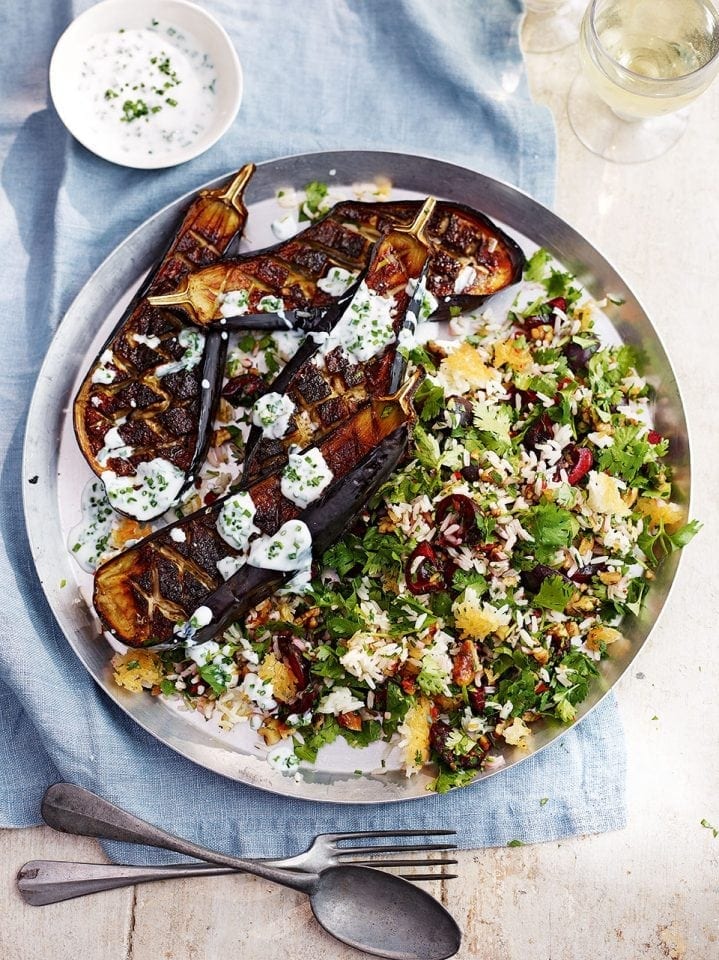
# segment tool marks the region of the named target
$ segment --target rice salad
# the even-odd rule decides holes
[[[638,372],[632,347],[601,345],[594,326],[599,308],[544,250],[532,255],[511,308],[499,316],[491,308],[450,319],[449,339],[431,322],[402,344],[410,365],[427,373],[414,400],[418,415],[407,456],[346,535],[313,564],[311,580],[287,586],[213,641],[173,651],[132,650],[113,656],[114,681],[130,690],[168,698],[215,720],[223,731],[247,723],[264,740],[271,765],[291,775],[316,762],[320,749],[340,737],[356,748],[384,739],[400,752],[407,777],[434,763],[433,789],[441,792],[470,782],[480,770],[500,764],[504,747],[529,748],[533,725],[547,719],[570,725],[598,675],[598,663],[623,644],[622,617],[638,613],[660,560],[689,541],[699,527],[695,521],[682,525],[684,510],[672,500],[671,478],[663,459],[670,443],[650,426],[651,388]],[[238,477],[255,403],[300,344],[301,335],[290,332],[236,336],[228,355],[225,386],[209,458],[194,488],[174,514],[186,515],[224,494]],[[299,221],[322,213],[323,185],[311,185],[295,205]],[[292,205],[279,197],[285,219]],[[124,538],[115,530],[110,547]]]

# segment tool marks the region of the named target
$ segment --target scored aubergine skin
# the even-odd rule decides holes
[[[397,348],[397,340],[389,344],[377,355],[362,363],[353,362],[340,346],[325,355],[323,364],[316,364],[317,347],[302,352],[302,362],[295,365],[290,378],[285,369],[269,390],[284,393],[294,404],[295,410],[285,435],[277,439],[264,438],[259,427],[253,426],[247,441],[243,469],[244,484],[250,483],[258,476],[278,469],[286,461],[290,447],[315,443],[338,423],[353,413],[370,396],[382,396],[388,394]],[[424,270],[429,251],[423,239],[408,232],[392,229],[378,240],[362,282],[373,292],[394,301],[395,336],[403,322],[410,299],[407,287],[409,280],[418,281]],[[351,310],[351,300],[343,312]]]
[[[225,350],[206,343],[203,359],[195,367],[158,377],[154,373],[159,366],[178,360],[186,350],[177,339],[185,325],[171,311],[149,304],[147,296],[167,292],[191,271],[215,263],[244,228],[248,212],[241,197],[255,167],[250,163],[218,189],[201,192],[191,203],[165,253],[140,288],[87,373],[74,402],[74,429],[81,450],[94,473],[100,476],[104,470],[113,470],[117,476],[134,476],[139,464],[159,457],[172,463],[189,477],[203,462],[219,392]],[[116,426],[123,443],[134,451],[125,457],[110,457],[102,464],[97,458],[108,430]],[[101,358],[109,349],[115,376],[111,383],[93,382],[93,375],[104,365]],[[200,384],[205,379],[211,382],[211,389],[203,391]]]
[[[193,612],[224,582],[217,568],[218,561],[241,554],[222,538],[217,529],[217,519],[228,496],[157,532],[100,566],[95,574],[93,603],[104,627],[123,643],[134,648],[176,641],[174,627],[190,618]],[[334,476],[333,485],[349,473],[387,437],[412,419],[411,398],[419,381],[416,377],[391,398],[372,399],[337,427],[317,445]],[[276,473],[258,480],[248,489],[256,508],[254,523],[262,533],[273,534],[283,523],[301,516],[301,509],[281,494],[281,474]],[[173,539],[172,530],[182,530],[184,540]]]
[[[397,226],[409,226],[422,206],[421,200],[375,203],[345,201],[335,205],[325,216],[292,238],[260,252],[222,260],[214,265],[189,274],[165,300],[195,324],[206,326],[223,321],[220,310],[222,294],[231,291],[246,290],[248,294],[248,313],[258,312],[259,299],[269,295],[280,297],[286,309],[307,308],[331,304],[333,298],[316,286],[334,265],[356,273],[366,269],[374,245],[381,236]],[[468,309],[478,305],[487,297],[519,280],[525,263],[525,257],[519,246],[487,217],[465,205],[440,200],[428,225],[426,236],[430,251],[427,288],[440,302],[434,318],[446,316],[451,305]],[[475,270],[475,279],[460,294],[455,293],[456,280],[465,266]]]

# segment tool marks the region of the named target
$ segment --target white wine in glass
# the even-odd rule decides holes
[[[688,123],[687,113],[683,109],[707,88],[719,68],[719,15],[710,0],[593,0],[582,22],[579,47],[583,73],[575,80],[570,93],[568,107],[570,122],[579,139],[593,152],[617,162],[640,162],[662,155],[681,137]]]

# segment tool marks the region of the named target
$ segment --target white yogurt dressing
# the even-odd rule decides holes
[[[219,534],[230,546],[239,551],[245,551],[248,545],[249,539],[253,534],[259,532],[253,521],[256,513],[256,507],[248,491],[241,491],[230,496],[224,503],[218,515],[216,525]]]
[[[206,129],[215,110],[217,74],[210,58],[189,32],[179,30],[168,23],[153,19],[142,29],[121,29],[100,33],[90,38],[79,56],[80,63],[76,84],[76,98],[86,106],[78,115],[78,135],[80,140],[101,141],[112,152],[162,158],[196,142]]]
[[[271,231],[278,240],[282,241],[292,238],[298,231],[300,226],[298,221],[290,213],[277,219],[271,223]]]
[[[159,378],[185,370],[191,370],[195,368],[202,358],[205,342],[205,335],[193,328],[184,328],[177,337],[179,344],[186,350],[177,361],[172,361],[158,366],[155,370],[155,376]]]
[[[127,421],[123,418],[117,422],[117,425],[109,429],[106,433],[103,441],[104,445],[98,453],[96,457],[97,461],[101,466],[105,466],[108,460],[112,458],[121,458],[126,459],[134,453],[134,448],[126,444],[120,435],[119,428]]]
[[[317,500],[332,481],[333,475],[320,450],[313,448],[304,453],[299,452],[298,448],[290,448],[287,465],[284,469],[281,476],[281,491],[284,497],[304,509],[311,503]]]
[[[249,308],[249,294],[247,290],[242,289],[234,291],[228,291],[219,295],[218,300],[220,311],[222,317],[229,318],[243,315],[247,313]]]
[[[333,266],[328,272],[326,276],[317,281],[317,287],[332,296],[337,297],[341,296],[352,284],[356,278],[357,274],[339,267]]]
[[[132,333],[132,339],[139,344],[144,345],[152,349],[156,349],[160,345],[161,341],[160,338],[154,335],[148,336],[142,334]]]
[[[225,581],[232,576],[244,565],[246,561],[244,556],[228,556],[216,562],[217,569],[219,573]]]
[[[149,520],[163,513],[175,503],[185,480],[184,472],[170,462],[161,458],[157,458],[139,464],[135,476],[123,477],[110,470],[103,471],[101,475],[110,503],[114,509],[140,520]]]
[[[248,560],[248,564],[259,568],[283,571],[299,570],[311,564],[312,537],[306,524],[298,520],[291,520],[282,525],[273,536],[263,535],[252,543]]]
[[[364,362],[377,355],[395,338],[393,313],[395,308],[395,301],[393,297],[384,297],[369,288],[362,282],[347,309],[329,335],[324,338],[316,359],[322,358],[339,345],[354,363]]]
[[[282,773],[293,773],[298,770],[300,761],[294,752],[294,742],[290,737],[281,741],[270,749],[266,756],[266,761],[271,768]]]
[[[188,620],[175,625],[173,629],[173,634],[184,640],[189,647],[195,645],[193,639],[197,631],[210,624],[213,618],[212,612],[209,607],[202,605],[195,610]],[[206,644],[199,644],[196,648],[201,649]]]
[[[91,379],[92,383],[99,384],[109,384],[113,383],[117,374],[116,370],[110,368],[114,361],[113,352],[107,348],[102,354],[98,365],[93,372]]]
[[[82,521],[71,529],[68,536],[68,548],[81,568],[87,572],[93,572],[108,549],[108,543],[116,516],[111,507],[101,481],[95,477],[87,483],[83,491],[81,504],[82,512]]]
[[[253,424],[261,428],[264,437],[271,439],[278,439],[284,436],[290,424],[290,420],[296,409],[295,405],[289,397],[284,394],[272,392],[259,398],[254,405],[252,417]]]

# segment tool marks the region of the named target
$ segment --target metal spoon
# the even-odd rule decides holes
[[[150,845],[250,873],[307,894],[315,917],[323,929],[342,942],[373,955],[401,960],[445,960],[457,952],[461,942],[461,931],[449,912],[433,897],[402,878],[367,867],[355,866],[333,866],[315,874],[270,867],[257,861],[241,859],[212,851],[163,831],[76,785],[61,783],[48,788],[42,803],[42,815],[47,824],[57,830],[72,834]]]

